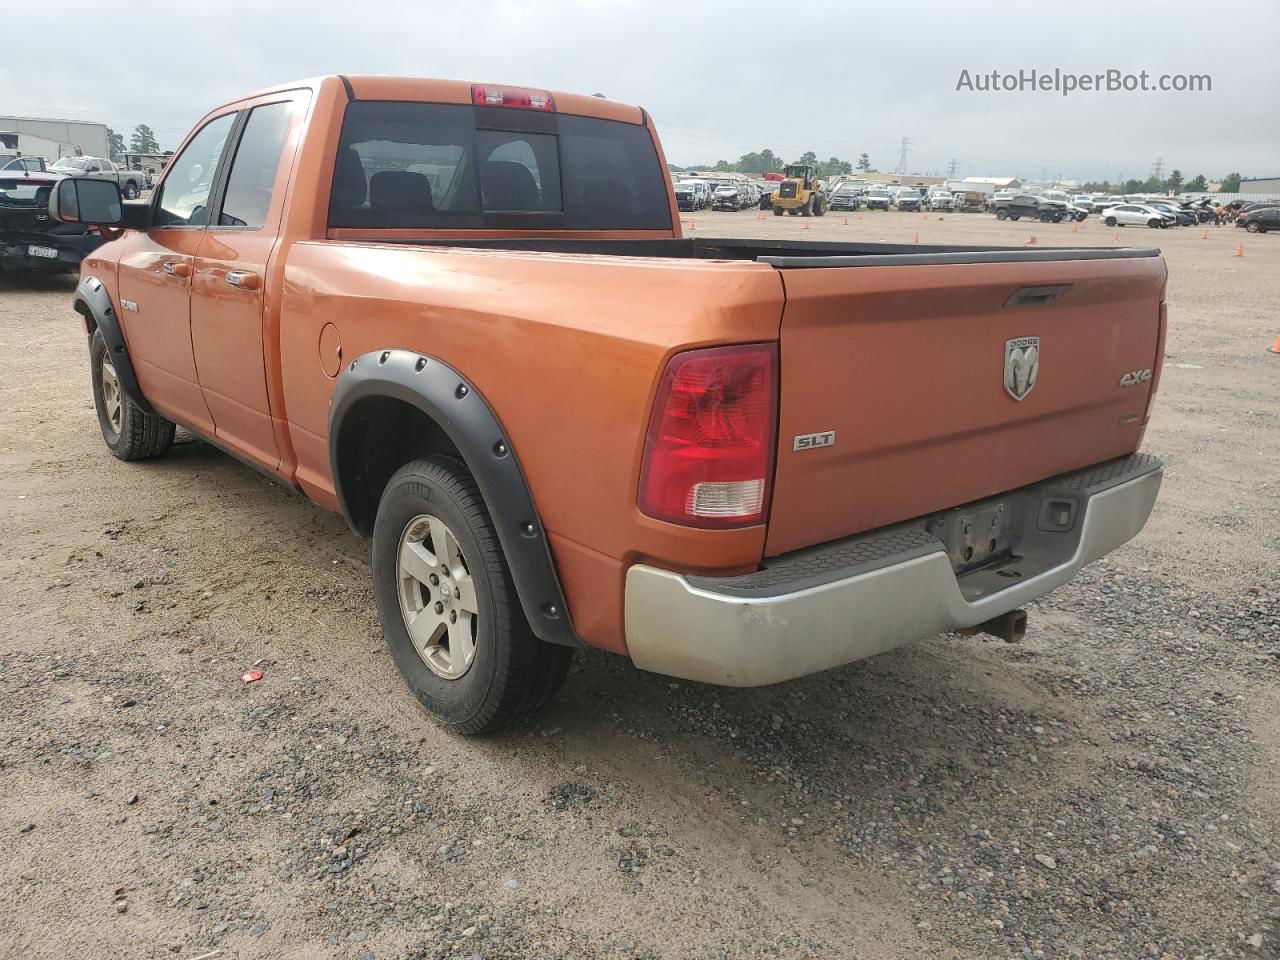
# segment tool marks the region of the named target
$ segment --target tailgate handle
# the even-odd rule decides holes
[[[1072,284],[1055,285],[1026,287],[1017,290],[1005,301],[1005,307],[1046,305],[1070,288]]]

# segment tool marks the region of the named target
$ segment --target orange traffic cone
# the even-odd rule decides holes
[[[913,243],[919,243],[919,236],[918,232],[916,232],[913,238]]]
[[[803,229],[806,230],[810,230],[811,228],[810,221],[806,220],[803,225]]]
[[[1037,244],[1037,238],[1033,235],[1031,235],[1025,245],[1033,245]]]
[[[763,211],[759,211],[755,219],[757,220],[761,220],[765,219],[765,215],[764,215]]]
[[[1244,257],[1244,246],[1242,242],[1238,244],[1234,257]]]
[[[864,219],[864,215],[860,212],[857,219],[861,221],[862,220]]]
[[[1268,352],[1275,354],[1280,355],[1280,335],[1277,335],[1275,342],[1272,347],[1268,348]]]
[[[1074,223],[1072,228],[1072,232],[1074,233],[1078,233],[1079,229],[1079,225],[1078,223]]]
[[[922,218],[926,220],[928,219],[928,215],[927,212],[922,212]]]
[[[691,219],[689,223],[689,230],[696,230],[696,220]]]
[[[1113,242],[1119,242],[1120,240],[1120,236],[1118,232],[1118,231],[1114,234],[1113,238]]]
[[[1202,231],[1202,234],[1201,239],[1208,239],[1208,234],[1207,229]]]

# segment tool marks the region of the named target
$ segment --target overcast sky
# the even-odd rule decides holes
[[[60,6],[57,29],[4,46],[0,59],[0,114],[99,120],[126,134],[139,122],[152,125],[165,149],[174,147],[197,118],[217,103],[271,84],[327,73],[393,73],[494,81],[605,95],[647,107],[657,123],[670,161],[683,164],[730,159],[766,146],[792,160],[806,150],[852,160],[865,150],[878,170],[894,170],[902,137],[909,137],[908,172],[944,172],[953,158],[959,175],[1145,179],[1158,159],[1185,175],[1280,176],[1280,0],[1121,2],[1024,3],[804,4],[773,3],[559,2],[304,2],[188,4],[180,1],[146,7],[145,15],[124,16],[128,3]],[[973,75],[1034,69],[1089,74],[1114,69],[1127,73],[1211,75],[1211,93],[957,93],[962,69]]]

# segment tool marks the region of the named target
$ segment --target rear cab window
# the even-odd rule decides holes
[[[671,221],[666,182],[651,135],[644,126],[611,120],[499,107],[358,100],[347,106],[336,162],[329,214],[330,228],[629,230],[671,230]]]

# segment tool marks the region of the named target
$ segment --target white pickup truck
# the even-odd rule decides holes
[[[119,185],[121,192],[126,199],[135,199],[139,196],[144,185],[145,175],[142,171],[129,170],[119,167],[108,159],[84,156],[59,158],[49,169],[55,172],[75,177],[113,180]]]

